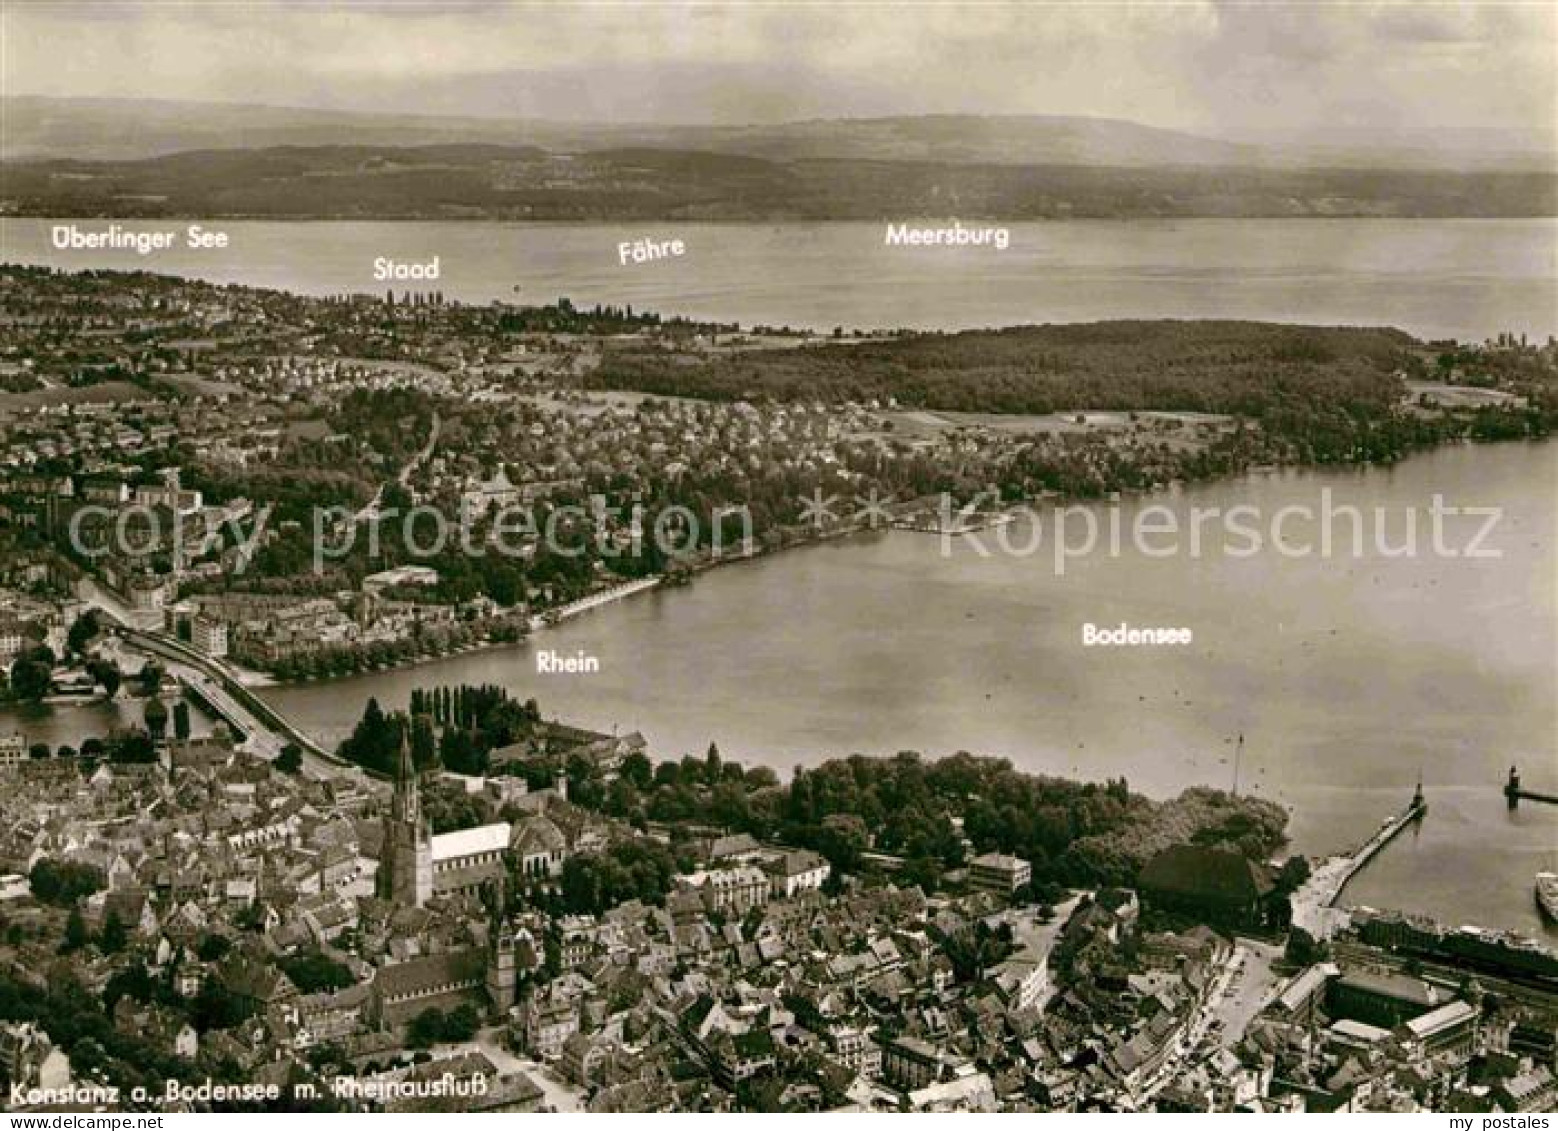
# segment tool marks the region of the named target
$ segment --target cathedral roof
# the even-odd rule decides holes
[[[472,855],[490,852],[505,852],[508,848],[512,829],[508,822],[499,822],[437,835],[431,837],[431,855],[435,863],[445,862]]]

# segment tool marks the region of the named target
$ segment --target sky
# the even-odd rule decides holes
[[[1496,129],[1551,145],[1558,128],[1558,2],[1483,4],[1224,3],[845,3],[635,4],[204,2],[88,3],[3,0],[0,90],[7,94],[149,98],[582,121],[734,124],[924,113],[1059,114],[1110,117],[1225,136],[1255,137],[1265,130],[1318,139],[1337,131],[1389,128]]]

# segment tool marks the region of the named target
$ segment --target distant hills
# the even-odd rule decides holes
[[[1558,214],[1558,176],[1551,156],[1501,148],[1480,137],[1460,148],[1425,149],[1418,134],[1398,146],[1320,147],[1306,139],[1272,146],[1213,139],[1116,120],[1045,116],[989,117],[958,115],[810,121],[750,126],[607,125],[314,110],[224,104],[14,97],[0,103],[0,207],[36,215],[566,219],[843,219],[952,215],[989,218],[1369,215],[1380,216],[1517,216]]]
[[[417,146],[443,144],[533,145],[561,152],[637,147],[716,152],[785,160],[840,159],[1031,165],[1315,167],[1551,172],[1558,166],[1558,138],[1527,136],[1510,131],[1415,127],[1364,130],[1335,128],[1322,135],[1273,132],[1258,138],[1216,139],[1113,119],[1044,115],[1008,116],[943,115],[805,121],[740,126],[609,124],[326,110],[225,103],[15,96],[0,99],[0,160],[46,158],[131,160],[192,150],[337,145]]]
[[[131,160],[192,150],[357,144],[411,146],[442,144],[534,145],[568,153],[618,148],[648,148],[715,152],[785,160],[818,159],[896,160],[1008,164],[1159,165],[1256,164],[1266,159],[1257,146],[1217,141],[1122,121],[1066,117],[983,117],[960,115],[790,122],[776,125],[726,126],[571,123],[282,108],[272,106],[132,100],[14,97],[5,99],[0,159],[52,157],[97,160]]]

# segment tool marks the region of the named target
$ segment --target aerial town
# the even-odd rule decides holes
[[[349,737],[328,745],[274,708],[265,690],[539,640],[560,620],[651,586],[698,585],[707,569],[881,524],[946,532],[938,495],[976,522],[1024,499],[1109,496],[1266,465],[1346,455],[1547,427],[1555,409],[1530,392],[1558,366],[1558,348],[1509,337],[1471,347],[1437,343],[1398,375],[1407,394],[1364,439],[1287,417],[1261,428],[1222,410],[1033,412],[1022,428],[874,396],[816,400],[665,393],[661,371],[827,348],[816,334],[667,320],[625,308],[459,304],[432,290],[315,298],[148,275],[0,267],[0,629],[0,1083],[6,1111],[786,1111],[1547,1112],[1558,1106],[1558,951],[1516,934],[1350,904],[1343,889],[1376,852],[1433,813],[1433,786],[1410,785],[1351,852],[1316,861],[1287,851],[1284,810],[1254,794],[1192,785],[1176,798],[1152,801],[1126,784],[1027,776],[999,758],[850,757],[782,776],[770,768],[582,728],[500,688],[420,682],[406,707],[367,700]],[[115,726],[51,743],[29,732],[39,718],[87,705],[112,709]],[[840,330],[835,337],[895,349],[895,336]]]

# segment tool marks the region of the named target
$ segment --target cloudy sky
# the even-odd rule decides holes
[[[1276,129],[1290,134],[1356,127],[1489,127],[1550,141],[1558,127],[1558,5],[1551,0],[1522,4],[1174,3],[764,4],[282,3],[83,3],[4,0],[1,87],[5,93],[260,102],[277,105],[584,120],[726,123],[938,112],[1084,114],[1229,135]]]

